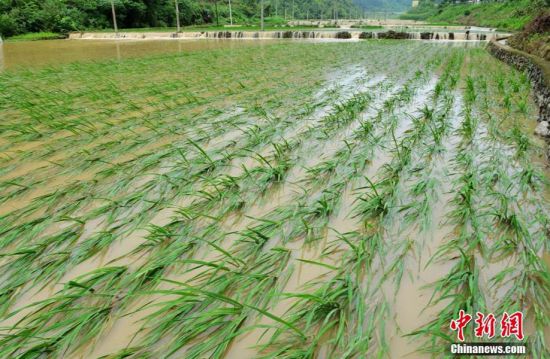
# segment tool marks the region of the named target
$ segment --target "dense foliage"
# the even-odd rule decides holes
[[[550,6],[550,0],[483,0],[479,3],[471,3],[467,0],[422,0],[418,6],[400,17],[404,19],[417,20],[426,20],[434,22],[451,23],[492,27],[511,30],[520,30],[530,21],[545,8]]]
[[[111,13],[111,5],[109,0],[2,0],[0,7],[0,32],[5,36],[28,32],[48,31],[63,32],[92,28],[104,28],[112,26]],[[155,27],[173,25],[175,21],[174,2],[169,0],[114,0],[117,13],[117,21],[120,27]],[[207,2],[202,4],[192,0],[179,0],[180,14],[182,24],[199,24],[213,21],[215,9],[215,3]],[[235,8],[235,16],[247,17],[252,15],[256,10],[255,0],[240,0]]]
[[[9,36],[24,33],[45,31],[62,33],[75,30],[112,28],[111,5],[110,0],[0,0],[0,35]],[[287,19],[326,18],[345,18],[361,14],[361,5],[369,10],[379,9],[387,3],[379,0],[335,0],[265,0],[265,15],[283,21]],[[114,0],[117,16],[117,22],[120,28],[156,27],[175,26],[174,0]],[[180,21],[182,25],[220,24],[229,23],[229,2],[220,0],[178,0],[180,13]],[[232,14],[234,21],[241,23],[256,23],[260,15],[260,0],[232,0]],[[397,0],[394,2],[402,5],[406,0]]]

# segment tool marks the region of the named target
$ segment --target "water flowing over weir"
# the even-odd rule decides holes
[[[356,39],[398,39],[421,40],[464,41],[488,41],[495,40],[507,35],[502,33],[492,32],[468,32],[439,31],[423,32],[417,31],[413,32],[385,31],[375,31],[369,32],[354,30],[347,31],[343,29],[340,31],[295,31],[291,30],[279,31],[212,31],[190,32],[173,33],[169,32],[121,32],[118,34],[112,33],[75,32],[69,35],[69,39],[124,39],[128,40],[151,39]]]

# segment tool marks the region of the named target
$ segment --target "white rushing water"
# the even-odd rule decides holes
[[[113,33],[97,32],[85,32],[71,33],[69,39],[130,39],[134,40],[145,39],[199,39],[203,38],[210,39],[368,39],[396,38],[413,40],[476,41],[490,41],[506,36],[507,34],[490,31],[483,32],[477,31],[459,31],[455,32],[452,30],[422,31],[372,31],[353,30],[333,30],[329,31],[325,30],[314,30],[296,31],[292,30],[278,31],[204,31],[173,33],[169,32],[121,32],[117,34]]]

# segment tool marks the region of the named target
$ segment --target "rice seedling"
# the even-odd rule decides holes
[[[525,128],[533,110],[527,78],[490,58],[483,48],[382,40],[357,43],[277,43],[91,63],[78,63],[28,71],[9,71],[0,75],[0,147],[0,353],[1,357],[220,358],[233,356],[274,358],[355,357],[393,357],[393,331],[398,319],[391,300],[412,277],[412,263],[425,252],[425,245],[435,249],[426,266],[448,261],[449,267],[428,287],[424,306],[438,306],[437,314],[408,334],[418,339],[415,344],[436,356],[445,353],[453,339],[448,323],[459,312],[522,310],[535,329],[526,340],[538,358],[548,354],[543,332],[548,323],[549,274],[541,255],[548,250],[548,175],[533,159],[541,149]],[[453,228],[437,246],[429,242],[440,226]],[[101,345],[111,337],[128,339],[112,347]],[[249,335],[255,341],[243,348]]]
[[[329,346],[328,352],[337,355],[343,354],[348,356],[372,354],[383,355],[389,350],[384,339],[383,319],[386,303],[382,301],[377,301],[374,308],[370,306],[367,310],[363,301],[369,291],[375,292],[376,284],[370,290],[361,285],[372,262],[379,250],[384,220],[394,199],[395,189],[401,171],[406,165],[411,152],[410,148],[426,127],[421,120],[414,120],[415,127],[398,145],[394,133],[395,121],[384,129],[383,137],[390,135],[396,145],[395,165],[385,168],[383,179],[375,184],[367,177],[368,186],[358,190],[370,190],[365,197],[360,196],[356,211],[364,218],[365,238],[355,238],[361,243],[370,243],[368,250],[363,251],[346,239],[352,251],[331,281],[309,283],[313,287],[320,287],[315,292],[305,295],[300,293],[288,295],[297,299],[296,304],[290,308],[286,320],[303,327],[305,332],[315,333],[305,342],[284,334],[282,326],[277,330],[263,350],[269,352],[266,357],[291,357],[300,356],[311,357],[318,353],[321,346]],[[335,333],[334,339],[321,343],[321,339],[331,335],[328,333]],[[375,334],[383,336],[375,344],[370,341]],[[369,312],[371,321],[367,324],[363,319]],[[385,105],[382,110],[391,112],[393,107]],[[359,130],[358,135],[362,137],[363,131]],[[409,93],[409,88],[405,87],[404,92]],[[374,222],[380,226],[379,233]],[[430,115],[430,111],[426,109],[425,114]],[[375,329],[377,323],[381,328]],[[411,97],[405,97],[409,102]],[[398,94],[398,98],[404,99]]]
[[[521,190],[517,192],[517,182],[510,179],[510,173],[518,172],[517,178],[523,174],[522,170],[513,169],[517,163],[512,154],[499,140],[503,140],[502,131],[495,122],[498,117],[493,111],[493,105],[487,101],[476,102],[473,96],[466,96],[464,121],[459,132],[463,138],[456,160],[463,172],[458,181],[458,194],[455,199],[455,209],[451,213],[453,222],[460,225],[458,234],[441,247],[438,256],[456,260],[450,273],[435,284],[436,300],[445,300],[450,303],[440,313],[440,317],[412,334],[417,335],[429,335],[433,337],[429,351],[440,353],[438,341],[453,341],[452,337],[447,334],[448,320],[456,315],[459,309],[472,312],[487,310],[502,312],[511,306],[526,313],[536,313],[547,310],[548,304],[538,298],[545,298],[548,287],[547,271],[534,269],[542,265],[540,257],[534,253],[540,252],[540,236],[532,225],[537,216],[532,212],[529,222],[517,210],[521,203],[530,207],[523,199],[535,188],[522,186],[520,181]],[[490,267],[504,258],[511,258],[514,262],[532,269],[534,283],[523,276],[524,283],[514,282],[514,289],[508,289],[508,278],[517,278],[513,267],[497,268],[490,285],[482,286],[479,278],[483,261]],[[511,131],[516,149],[516,157],[523,165],[528,152],[532,150],[524,139],[524,135],[516,124]],[[484,81],[468,82],[468,91],[473,94],[477,88],[485,99],[492,86],[498,89],[504,82],[497,77],[496,84]],[[539,329],[529,340],[538,356],[544,356],[547,352]],[[498,287],[506,290],[496,303],[486,302],[490,292],[497,291]],[[486,125],[471,121],[478,112],[488,117],[487,131],[481,130]],[[538,328],[545,325],[542,317],[534,315],[533,321]],[[526,296],[528,292],[533,295],[531,304],[527,304]],[[532,253],[529,260],[519,253]],[[530,249],[522,249],[518,252],[518,246],[525,246]],[[504,108],[509,111],[508,105],[504,104]],[[493,236],[494,228],[499,229]],[[513,294],[519,287],[524,288]]]
[[[59,356],[70,355],[71,351],[94,337],[98,334],[116,306],[118,301],[120,279],[127,268],[119,267],[105,267],[91,272],[67,283],[63,289],[51,298],[31,304],[31,314],[25,316],[16,323],[11,332],[1,339],[3,356],[36,357],[43,355],[55,355]],[[10,315],[18,314],[15,312]]]

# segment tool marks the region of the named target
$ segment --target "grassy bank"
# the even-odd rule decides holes
[[[358,29],[369,30],[383,29],[384,28],[383,26],[371,25],[366,25],[360,24],[362,25],[354,25],[350,26],[354,29]]]
[[[31,41],[42,40],[61,39],[66,38],[66,35],[50,32],[39,32],[37,33],[30,33],[13,36],[6,39],[8,41]]]
[[[425,2],[418,7],[401,16],[402,19],[421,20],[440,23],[451,24],[457,24],[488,27],[516,31],[521,29],[539,13],[544,6],[544,2],[537,0],[518,0],[516,1],[492,2],[477,4],[462,4],[436,5],[430,2]]]

